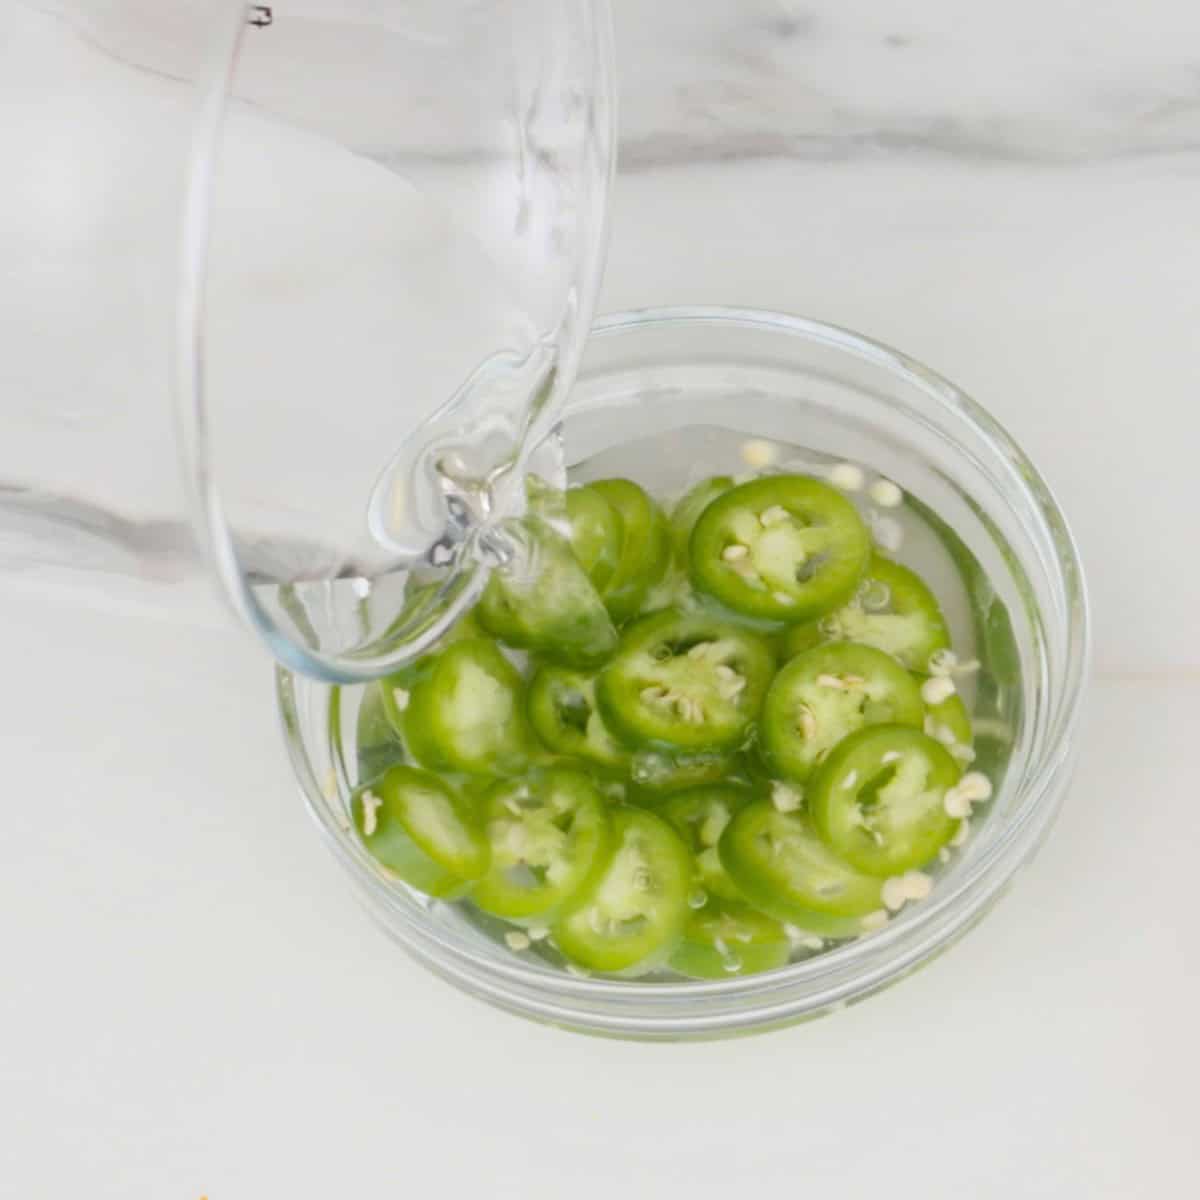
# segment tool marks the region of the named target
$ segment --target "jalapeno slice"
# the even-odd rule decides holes
[[[863,931],[862,918],[882,909],[882,880],[858,871],[838,856],[822,841],[803,810],[787,813],[779,812],[770,801],[756,801],[737,812],[719,842],[720,860],[747,901],[765,913],[821,936],[848,937]]]
[[[876,725],[849,736],[833,750],[811,783],[807,793],[814,824],[831,849],[860,871],[875,876],[890,876],[924,865],[954,837],[960,823],[946,813],[945,793],[957,783],[961,770],[944,746],[920,731],[904,726]]]
[[[620,553],[616,567],[602,590],[603,600],[613,620],[619,624],[634,616],[649,593],[664,577],[670,562],[669,543],[666,520],[658,506],[643,489],[631,481],[623,479],[609,479],[589,483],[579,490],[593,492],[606,501],[619,517],[622,531]]]
[[[537,750],[523,709],[521,676],[491,641],[474,637],[453,643],[426,664],[422,675],[407,694],[407,704],[401,716],[404,739],[412,756],[431,769],[500,776],[519,774],[528,767]]]
[[[384,711],[398,734],[403,734],[404,712],[407,706],[412,687],[422,679],[428,676],[439,653],[455,642],[481,638],[487,641],[487,635],[478,624],[475,608],[461,616],[428,652],[378,681],[379,695]]]
[[[444,897],[460,894],[470,881],[483,877],[488,868],[491,853],[476,808],[450,785],[429,771],[406,765],[395,765],[352,798],[352,816],[364,846],[377,861],[405,882],[430,895]]]
[[[769,765],[784,776],[801,782],[807,779],[817,765],[844,737],[867,725],[883,723],[920,727],[925,716],[919,688],[913,677],[894,658],[872,647],[848,643],[836,643],[816,647],[792,659],[776,675],[767,693],[759,722],[760,747]]]
[[[850,641],[875,647],[893,656],[911,671],[927,672],[931,657],[949,647],[949,635],[945,620],[936,598],[921,578],[908,568],[876,554],[872,559],[866,575],[849,602],[815,621],[793,626],[785,636],[786,651],[790,656],[826,641]]]
[[[611,653],[617,642],[617,632],[593,584],[568,543],[547,521],[531,514],[508,527],[518,551],[511,564],[495,568],[477,608],[478,620],[486,631],[511,646],[533,650],[566,662],[581,665],[598,663]]]
[[[924,730],[937,740],[950,747],[953,755],[955,746],[970,747],[973,740],[973,730],[971,720],[964,703],[958,694],[952,694],[941,702],[926,706],[926,718]]]
[[[854,593],[867,568],[871,553],[870,533],[853,504],[829,485],[807,476],[785,475],[756,479],[733,488],[709,502],[697,520],[689,542],[690,571],[695,587],[729,609],[752,617],[792,623],[815,618],[845,603]]]
[[[674,792],[703,784],[718,782],[727,776],[734,767],[735,757],[729,753],[712,751],[684,752],[671,752],[646,749],[634,752],[630,766],[630,776],[634,791],[639,801],[653,804]]]
[[[689,489],[677,502],[671,512],[670,521],[671,538],[677,564],[686,565],[691,533],[701,514],[712,501],[735,486],[732,476],[716,476],[702,480]]]
[[[680,942],[671,957],[669,965],[681,974],[694,978],[713,979],[757,973],[784,965],[790,957],[791,947],[786,930],[780,922],[742,903],[710,900],[705,906],[691,912],[685,924]]]
[[[617,735],[633,745],[707,751],[733,748],[744,742],[761,705],[774,666],[771,654],[762,638],[706,614],[666,610],[642,619],[624,632],[616,655],[597,677],[597,700],[606,721]]]
[[[669,797],[657,810],[681,835],[694,856],[697,883],[709,895],[732,901],[742,900],[742,896],[722,864],[717,849],[721,836],[734,815],[754,799],[754,791],[729,782],[686,789]]]
[[[369,783],[389,768],[405,760],[404,746],[385,696],[386,681],[378,681],[365,687],[357,713],[355,739],[357,777],[360,782]],[[345,703],[345,690],[339,690],[339,703]]]
[[[539,669],[530,683],[527,700],[527,710],[532,727],[546,747],[555,753],[580,758],[608,770],[622,772],[630,768],[630,752],[613,738],[597,709],[594,677],[586,673],[547,663]]]
[[[678,940],[689,911],[687,899],[691,885],[691,859],[676,830],[656,815],[633,807],[612,810],[613,852],[601,874],[562,913],[551,929],[558,947],[567,958],[588,969],[607,972],[645,971],[666,959]]]
[[[588,575],[595,588],[603,591],[611,579],[619,562],[622,542],[622,522],[618,514],[599,492],[585,487],[568,489],[565,495],[565,510],[570,544],[580,565]]]
[[[610,824],[606,802],[588,775],[569,768],[552,768],[519,780],[503,781],[491,787],[483,799],[483,820],[490,847],[490,871],[473,887],[472,900],[483,911],[513,920],[546,919],[583,889],[602,866],[610,846]]]

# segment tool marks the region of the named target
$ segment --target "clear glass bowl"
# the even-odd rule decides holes
[[[768,973],[713,982],[580,977],[531,954],[516,955],[461,907],[430,900],[386,878],[352,833],[346,810],[357,768],[341,747],[353,714],[344,693],[278,669],[278,694],[289,750],[307,803],[327,843],[345,867],[374,919],[409,953],[452,984],[510,1012],[578,1031],[648,1040],[727,1036],[801,1021],[856,1001],[903,977],[956,940],[989,910],[1050,830],[1073,769],[1079,711],[1088,658],[1088,615],[1079,557],[1063,516],[1036,469],[995,421],[953,385],[913,360],[859,335],[810,320],[747,310],[693,308],[635,312],[609,317],[597,326],[565,414],[562,437],[576,479],[623,472],[671,491],[713,470],[736,470],[738,456],[761,461],[764,440],[779,465],[813,470],[830,457],[864,464],[901,484],[908,500],[902,510],[868,511],[880,540],[905,538],[903,558],[934,578],[960,652],[983,660],[972,698],[980,763],[997,785],[967,844],[941,868],[931,897],[905,909],[878,932],[840,944]]]

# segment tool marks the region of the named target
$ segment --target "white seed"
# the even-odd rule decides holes
[[[881,897],[886,908],[892,912],[897,912],[902,908],[908,898],[903,877],[895,876],[886,879],[881,889]]]
[[[640,699],[646,703],[653,703],[661,701],[667,694],[666,690],[659,686],[650,686],[641,690],[640,695]]]
[[[816,680],[818,686],[841,691],[849,690],[843,678],[829,674],[819,674]]]
[[[715,667],[715,674],[718,679],[724,681],[730,681],[740,678],[740,675],[732,668],[725,664],[720,664]]]
[[[382,805],[383,800],[368,789],[362,793],[360,799],[362,807],[364,837],[370,837],[374,835],[378,827],[377,812]]]
[[[926,899],[932,891],[933,881],[931,877],[919,870],[910,870],[900,877],[905,899],[911,901],[918,901]]]
[[[410,701],[410,695],[409,691],[401,687],[394,687],[392,690],[392,695],[397,711],[404,712],[408,708]]]
[[[851,770],[843,779],[842,787],[846,790],[851,790],[857,785],[858,779],[858,770]]]
[[[973,771],[964,775],[957,785],[958,789],[972,802],[986,801],[992,796],[993,788],[990,780],[982,772]]]
[[[896,761],[900,760],[902,756],[900,751],[894,750],[890,750],[881,756],[881,765],[886,765]]]
[[[889,517],[879,517],[873,524],[873,532],[876,542],[886,551],[893,553],[898,552],[903,543],[904,535],[902,526],[895,520]]]
[[[718,693],[721,698],[725,700],[733,700],[746,688],[746,679],[739,677],[731,680],[722,680],[718,682],[717,687]]]
[[[970,823],[969,819],[963,819],[960,824],[959,828],[949,844],[951,847],[958,848],[965,844],[970,834]]]
[[[862,468],[855,464],[848,462],[840,462],[831,468],[828,475],[829,480],[834,486],[846,491],[855,492],[861,490],[865,482],[865,476]]]
[[[867,492],[874,503],[883,508],[896,508],[903,502],[903,493],[899,486],[890,480],[881,477],[874,481]]]
[[[761,525],[768,528],[788,520],[790,515],[786,509],[779,505],[772,505],[763,511],[759,516],[759,520]]]
[[[723,560],[727,562],[735,562],[746,558],[749,554],[749,549],[746,545],[739,543],[734,543],[724,548],[721,555]]]
[[[777,591],[772,594],[775,602],[784,606],[792,606],[797,602],[794,598],[786,593]]]
[[[782,782],[774,782],[771,789],[771,798],[773,806],[781,813],[789,813],[797,810],[802,806],[803,800],[802,793]]]
[[[948,747],[952,746],[956,744],[956,736],[953,730],[946,724],[939,723],[935,725],[932,736],[944,745]]]
[[[921,696],[925,703],[931,706],[936,706],[944,702],[956,693],[954,681],[947,676],[935,675],[926,680],[921,686]]]
[[[885,927],[889,919],[889,915],[885,908],[870,913],[861,918],[860,922],[860,926],[864,932],[871,932],[879,930]]]
[[[808,706],[801,705],[798,711],[797,718],[797,727],[806,739],[814,739],[817,733],[817,722],[814,714]]]
[[[687,653],[687,658],[698,661],[706,659],[715,644],[711,642],[700,642],[690,648]]]
[[[846,674],[841,677],[843,682],[847,688],[851,688],[861,686],[865,684],[865,678],[856,674]]]
[[[817,951],[824,948],[824,941],[821,937],[809,933],[791,924],[785,924],[783,928],[786,935],[793,946],[800,947],[812,951]]]
[[[957,760],[965,764],[970,764],[976,759],[976,753],[973,748],[967,745],[959,743],[955,743],[949,747],[952,756]]]
[[[527,934],[519,931],[510,931],[505,934],[505,940],[510,949],[517,953],[528,949],[531,944],[531,939]]]
[[[550,928],[540,925],[536,925],[528,928],[527,932],[531,941],[535,942],[544,940],[550,935]]]
[[[761,469],[771,465],[776,461],[779,455],[778,448],[771,443],[763,440],[754,439],[745,441],[742,445],[740,453],[744,463],[752,468]]]
[[[971,801],[969,797],[961,792],[957,786],[947,789],[943,799],[943,806],[947,815],[955,819],[961,819],[969,817],[971,810]]]
[[[948,675],[953,671],[957,663],[957,656],[951,649],[945,648],[934,652],[928,659],[928,670],[931,675]]]

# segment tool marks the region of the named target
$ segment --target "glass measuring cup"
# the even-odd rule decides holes
[[[191,594],[204,552],[234,607],[289,665],[335,680],[370,677],[418,652],[479,588],[491,525],[521,505],[520,478],[538,446],[540,473],[554,475],[556,457],[546,439],[590,320],[600,270],[612,146],[607,6],[597,0],[303,0],[273,9],[236,3],[60,0],[39,12],[10,7],[10,81],[29,120],[4,130],[7,162],[19,164],[18,217],[0,243],[9,282],[9,404],[0,451],[0,562],[36,586],[62,578],[99,604],[120,593],[173,618],[203,611]],[[147,347],[170,344],[173,326],[175,366]],[[153,585],[184,582],[162,601]]]

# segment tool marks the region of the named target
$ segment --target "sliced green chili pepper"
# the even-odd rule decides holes
[[[705,507],[694,527],[689,544],[690,569],[695,587],[732,611],[753,617],[792,623],[815,618],[845,603],[854,593],[867,568],[871,552],[871,537],[854,505],[829,485],[806,476],[784,475],[752,480],[720,495]]]

